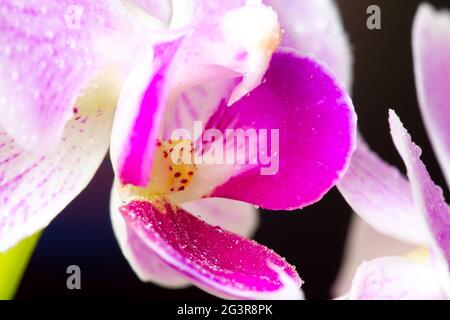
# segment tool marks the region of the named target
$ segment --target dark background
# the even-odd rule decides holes
[[[215,298],[193,287],[185,290],[167,290],[151,284],[140,282],[122,255],[113,234],[109,218],[109,193],[113,175],[109,160],[105,161],[94,179],[84,192],[67,207],[45,231],[31,260],[18,293],[17,298],[105,298],[160,299],[213,299]],[[441,186],[446,186],[432,151],[421,120],[416,98],[411,51],[411,27],[416,8],[421,1],[411,0],[391,0],[377,1],[355,0],[339,0],[339,4],[346,29],[349,34],[355,56],[353,98],[358,115],[360,131],[373,148],[385,159],[403,169],[403,165],[390,139],[387,120],[389,108],[395,109],[406,127],[412,134],[414,139],[423,149],[423,158],[434,180]],[[351,211],[337,191],[333,189],[321,202],[296,213],[262,212],[261,223],[255,237],[257,241],[273,249],[297,267],[301,276],[306,282],[303,288],[310,299],[328,298],[330,286],[338,271]],[[82,271],[82,289],[69,291],[66,287],[66,267],[72,264],[79,265]],[[380,5],[382,13],[382,29],[371,31],[366,28],[366,8],[373,4]],[[450,0],[428,1],[438,7],[450,6]]]

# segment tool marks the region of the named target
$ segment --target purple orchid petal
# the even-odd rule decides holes
[[[264,0],[264,3],[274,8],[277,13],[283,31],[281,46],[294,48],[305,54],[310,54],[330,67],[344,84],[347,89],[350,90],[352,81],[352,67],[353,59],[351,49],[347,35],[345,33],[339,12],[333,0]]]
[[[173,270],[151,250],[150,251],[143,241],[139,238],[134,230],[126,225],[124,219],[119,212],[119,207],[123,204],[115,187],[114,186],[111,193],[111,203],[110,207],[112,224],[114,232],[124,255],[139,278],[143,281],[152,282],[164,287],[173,288],[178,288],[188,286],[190,282]],[[224,229],[245,236],[251,236],[256,229],[258,222],[258,213],[254,206],[236,201],[225,199],[217,199],[209,198],[183,204],[182,208],[190,212],[194,212],[196,216],[213,226],[219,226]]]
[[[57,214],[85,188],[101,163],[107,151],[112,120],[112,110],[92,105],[90,112],[77,115],[67,123],[61,141],[53,153],[41,156],[22,149],[6,132],[0,130],[0,205],[2,209],[0,215],[0,251],[4,251],[12,246],[22,239],[35,233],[48,225]]]
[[[279,130],[279,148],[268,147],[266,151],[279,156],[279,167],[277,173],[270,175],[261,175],[261,165],[256,166],[248,165],[246,170],[242,170],[212,191],[211,195],[244,201],[269,209],[289,209],[300,208],[319,200],[338,180],[346,169],[355,146],[356,116],[350,99],[329,73],[323,67],[312,60],[298,55],[293,51],[282,50],[275,53],[263,83],[248,95],[230,107],[222,104],[210,120],[209,127],[221,130],[231,128]]]
[[[429,228],[430,238],[432,238],[433,248],[436,255],[436,261],[433,261],[439,273],[442,277],[442,284],[450,298],[450,210],[443,197],[442,189],[434,184],[430,177],[426,168],[420,158],[421,151],[419,147],[412,142],[411,137],[403,126],[397,115],[392,111],[390,111],[389,121],[391,129],[391,134],[395,145],[405,164],[415,201],[416,205],[420,210]]]
[[[156,254],[175,271],[206,291],[221,297],[247,299],[298,299],[303,297],[300,289],[301,281],[293,267],[286,263],[284,259],[263,246],[217,227],[213,227],[200,220],[187,212],[162,198],[156,198],[151,202],[134,200],[121,207],[120,210],[128,225],[147,246],[149,250]]]
[[[370,150],[364,141],[359,140],[348,170],[344,176],[337,185],[339,190],[354,211],[370,225],[378,231],[389,236],[408,242],[418,244],[428,244],[427,230],[420,213],[415,205],[410,186],[408,182],[396,168],[386,163]]]
[[[279,29],[275,12],[267,7],[261,5],[238,8],[228,11],[224,14],[201,22],[177,33],[174,40],[165,42],[155,46],[153,63],[149,66],[141,65],[135,70],[127,81],[121,95],[112,137],[111,156],[121,183],[142,186],[147,186],[152,167],[152,158],[156,140],[164,131],[161,127],[163,120],[171,115],[176,99],[186,91],[206,83],[231,81],[235,86],[228,97],[231,102],[237,100],[259,84],[266,70],[271,55],[279,40]],[[247,19],[256,20],[255,24],[241,32],[239,28]],[[217,93],[221,99],[224,94],[221,89]],[[234,83],[237,77],[241,82]],[[200,110],[203,104],[195,108]]]
[[[438,278],[435,275],[434,270],[430,263],[412,261],[399,257],[385,257],[363,263],[358,269],[352,284],[352,288],[347,297],[351,300],[419,300],[446,299],[440,287]]]
[[[414,21],[413,34],[413,43],[414,63],[417,89],[422,115],[435,152],[446,177],[448,186],[450,186],[450,131],[449,127],[450,119],[450,10],[435,11],[429,4],[423,4],[419,7]]]
[[[141,66],[133,71],[125,82],[118,102],[111,140],[111,158],[117,174],[122,183],[131,183],[145,186],[149,180],[153,162],[153,157],[156,147],[156,142],[159,132],[159,124],[162,119],[168,96],[166,85],[167,79],[165,75],[168,66],[165,60],[170,60],[178,48],[180,40],[168,43],[155,49],[154,63],[147,66]]]
[[[2,45],[0,52],[0,85],[2,92],[0,99],[0,127],[13,138],[16,144],[24,149],[42,153],[56,146],[62,136],[65,124],[71,117],[74,103],[88,83],[105,65],[117,59],[121,46],[119,40],[123,34],[121,29],[128,30],[123,7],[119,2],[114,4],[103,0],[93,2],[85,0],[57,1],[34,1],[30,2],[6,0],[2,2],[0,13],[0,41]]]
[[[123,204],[115,186],[113,186],[111,193],[110,211],[112,224],[115,235],[123,254],[129,263],[131,267],[141,281],[154,283],[167,288],[182,288],[190,285],[190,282],[169,267],[158,255],[148,248],[146,244],[141,240],[133,229],[127,226],[124,219],[120,213],[118,208]]]
[[[342,296],[349,292],[353,278],[358,267],[365,261],[385,256],[404,255],[415,250],[416,246],[395,239],[378,232],[365,222],[358,215],[354,214],[352,220],[346,242],[344,255],[342,264],[336,280],[333,286],[333,296],[337,297]]]

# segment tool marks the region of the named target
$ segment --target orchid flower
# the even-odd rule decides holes
[[[405,164],[408,180],[403,177],[397,169],[385,163],[372,152],[363,141],[360,141],[352,159],[349,170],[338,186],[347,201],[355,211],[370,227],[358,220],[353,227],[345,264],[337,283],[337,293],[349,299],[450,299],[450,210],[443,197],[441,188],[434,184],[420,158],[420,148],[413,143],[410,136],[394,112],[390,111],[389,120],[393,141]],[[423,117],[431,142],[450,186],[450,173],[448,165],[450,158],[450,136],[448,128],[450,103],[450,13],[446,11],[438,11],[425,3],[419,7],[413,26],[413,51],[417,91]],[[353,266],[368,258],[368,254],[372,260],[364,261],[357,270],[349,290],[348,276],[354,271]]]
[[[6,250],[22,239],[45,227],[89,182],[109,147],[116,178],[111,195],[111,217],[117,238],[125,256],[140,279],[173,288],[193,284],[215,295],[228,298],[302,298],[301,281],[295,269],[276,253],[238,234],[249,235],[256,224],[254,205],[269,209],[293,210],[315,203],[339,180],[346,170],[355,145],[356,118],[351,101],[344,88],[350,86],[350,55],[338,14],[330,1],[254,1],[250,0],[214,1],[207,0],[110,2],[77,0],[62,4],[43,0],[31,3],[7,1],[0,9],[0,36],[7,45],[0,53],[1,108],[6,116],[1,119],[0,146],[0,250]],[[267,163],[248,161],[241,163],[198,163],[178,160],[203,156],[211,150],[228,150],[224,139],[211,139],[205,132],[226,133],[228,129],[245,130],[277,130],[277,135],[264,136],[255,150],[246,142],[234,146],[237,156],[247,160],[259,159],[262,150],[268,155],[280,155],[275,171],[263,175]],[[182,139],[172,138],[177,129],[192,135]],[[203,134],[195,135],[197,121]],[[303,47],[296,42],[310,39]],[[280,42],[293,48],[279,48]],[[295,49],[316,56],[304,56]],[[282,40],[281,26],[286,40]]]

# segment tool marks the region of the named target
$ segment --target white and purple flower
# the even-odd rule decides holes
[[[302,298],[301,281],[294,267],[271,250],[232,232],[249,235],[256,224],[255,208],[293,210],[315,203],[341,178],[347,168],[355,146],[356,118],[351,101],[344,88],[350,86],[351,57],[337,12],[330,1],[195,0],[169,1],[93,1],[76,0],[59,2],[41,1],[3,1],[0,10],[0,41],[7,44],[0,49],[0,107],[3,115],[0,121],[0,250],[6,250],[22,239],[45,227],[89,182],[110,146],[112,163],[117,177],[112,190],[111,212],[114,229],[124,254],[139,277],[172,288],[192,283],[209,292],[225,298]],[[191,130],[195,121],[203,121],[205,128],[224,133],[228,129],[277,129],[279,134],[277,149],[265,151],[279,153],[278,171],[271,175],[260,175],[261,164],[191,164],[171,161],[174,149],[193,154],[200,152],[194,140],[173,140],[171,134],[177,129]],[[250,158],[248,145],[237,145],[236,152]],[[212,148],[226,148],[222,140],[205,141]],[[340,80],[336,79],[328,68],[336,72]]]
[[[443,197],[442,189],[434,184],[420,158],[421,149],[413,143],[410,136],[394,112],[390,111],[389,120],[393,141],[405,164],[408,178],[403,177],[397,169],[385,163],[372,152],[363,141],[359,141],[348,171],[343,179],[338,183],[338,188],[357,214],[366,222],[357,219],[352,227],[346,260],[335,288],[337,294],[350,299],[450,299],[450,210]],[[417,91],[422,114],[430,139],[448,183],[450,187],[450,133],[448,125],[450,118],[450,12],[444,10],[438,11],[426,4],[419,7],[414,23],[412,41]],[[359,266],[350,286],[355,267],[363,261],[368,259]]]

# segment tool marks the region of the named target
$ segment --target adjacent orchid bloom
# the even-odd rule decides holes
[[[360,220],[353,225],[350,241],[345,264],[337,283],[336,293],[350,299],[450,299],[450,210],[442,195],[442,190],[434,184],[420,158],[420,149],[416,146],[396,115],[391,110],[389,119],[392,138],[406,166],[409,181],[402,176],[397,169],[383,162],[362,141],[355,152],[349,170],[338,186],[341,192],[357,214],[376,230],[373,230]],[[450,172],[448,168],[450,150],[448,120],[450,109],[450,13],[446,11],[436,11],[430,6],[425,4],[420,6],[413,26],[413,48],[417,90],[422,113],[431,141],[450,185]],[[354,272],[355,264],[377,256],[377,258],[363,263],[357,270],[349,291],[349,275]],[[388,239],[387,235],[398,240]],[[411,250],[418,245],[419,249]]]
[[[0,250],[6,250],[23,238],[45,227],[84,187],[93,175],[109,146],[116,177],[111,199],[111,212],[114,229],[124,254],[139,278],[173,288],[192,283],[215,295],[228,298],[302,298],[301,281],[293,266],[269,249],[237,234],[249,235],[256,225],[255,205],[270,209],[297,209],[318,201],[340,178],[347,168],[355,143],[356,116],[344,86],[350,86],[349,66],[351,59],[339,17],[332,3],[324,0],[316,2],[317,6],[305,1],[294,1],[300,23],[293,19],[289,1],[175,1],[156,1],[105,2],[73,1],[59,5],[42,0],[32,4],[7,1],[1,9],[0,35],[9,46],[1,52],[0,80],[5,91],[1,105],[7,115],[1,123],[0,162]],[[235,155],[245,162],[185,161],[209,156],[213,159],[230,148],[225,143],[229,129],[259,132],[257,149],[245,142],[232,145]],[[278,48],[282,35],[280,23],[288,39],[312,39],[303,52],[319,57],[328,67],[311,57],[303,56],[293,48]],[[279,160],[274,167],[261,159],[262,155]],[[183,138],[174,137],[174,132],[184,133]],[[328,68],[338,72],[338,81]],[[325,43],[320,46],[312,34]],[[199,125],[202,133],[195,135]]]

